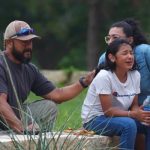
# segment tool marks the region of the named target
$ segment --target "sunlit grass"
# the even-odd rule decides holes
[[[69,127],[74,129],[81,128],[82,125],[81,120],[81,109],[83,101],[85,96],[86,90],[83,92],[78,96],[70,101],[63,103],[58,105],[58,115],[56,123],[56,128],[60,127],[65,124],[66,124],[66,128]]]

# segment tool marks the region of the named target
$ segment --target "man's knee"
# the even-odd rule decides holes
[[[43,100],[43,104],[44,114],[50,115],[52,118],[52,116],[55,117],[57,116],[57,107],[55,102],[48,100]]]
[[[43,110],[41,115],[40,122],[43,122],[38,124],[43,125],[40,127],[47,130],[51,130],[53,128],[55,120],[56,120],[57,112],[57,107],[55,102],[48,100],[43,100],[42,104],[44,105],[42,106],[44,110]]]
[[[47,100],[43,99],[45,100],[36,101],[30,104],[28,107],[31,112],[31,114],[33,117],[35,119],[41,121],[39,120],[46,122],[44,121],[48,122],[46,121],[52,121],[50,120],[54,121],[57,115],[57,107],[55,102],[48,100]]]

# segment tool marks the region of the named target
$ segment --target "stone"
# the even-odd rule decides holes
[[[37,150],[37,149],[41,150],[47,147],[47,149],[45,150],[75,150],[73,149],[80,150],[104,150],[113,149],[113,150],[118,146],[113,145],[112,140],[112,138],[106,136],[96,135],[85,136],[83,135],[74,135],[73,133],[55,132],[49,132],[38,135],[24,135],[8,134],[4,135],[0,134],[0,150],[17,150],[15,149],[22,150]]]
[[[73,83],[79,80],[79,78],[86,75],[87,73],[87,71],[77,71],[73,72],[70,79],[70,83]]]
[[[41,73],[49,80],[56,84],[66,82],[67,78],[68,78],[66,73],[64,72],[66,71],[60,70],[40,70]]]

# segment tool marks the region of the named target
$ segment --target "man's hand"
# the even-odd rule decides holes
[[[94,70],[90,72],[84,77],[83,81],[84,83],[84,84],[88,86],[89,84],[90,86],[90,84],[94,78],[95,74],[95,70]]]
[[[38,134],[40,130],[39,125],[35,122],[36,123],[32,123],[29,125],[28,126],[23,132],[23,134],[37,135]]]

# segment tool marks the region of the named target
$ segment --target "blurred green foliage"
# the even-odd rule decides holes
[[[16,0],[8,0],[2,2],[0,6],[0,21],[1,19],[0,28],[0,48],[3,49],[3,33],[7,25],[12,21],[17,19],[26,21],[35,29],[36,33],[42,37],[42,40],[34,40],[34,57],[33,62],[43,69],[59,69],[66,68],[72,66],[75,68],[82,69],[82,70],[87,69],[87,33],[89,22],[89,10],[94,8],[96,6],[97,8],[96,13],[97,17],[97,23],[99,24],[99,28],[97,32],[99,33],[98,41],[99,43],[99,48],[96,53],[96,58],[89,58],[97,61],[99,56],[105,49],[105,45],[103,37],[107,34],[108,27],[114,22],[128,17],[133,17],[141,22],[142,27],[147,36],[149,37],[150,29],[150,10],[149,12],[150,1],[146,0],[141,1],[139,0],[89,0],[28,0],[24,1]],[[92,3],[96,4],[95,6]]]

